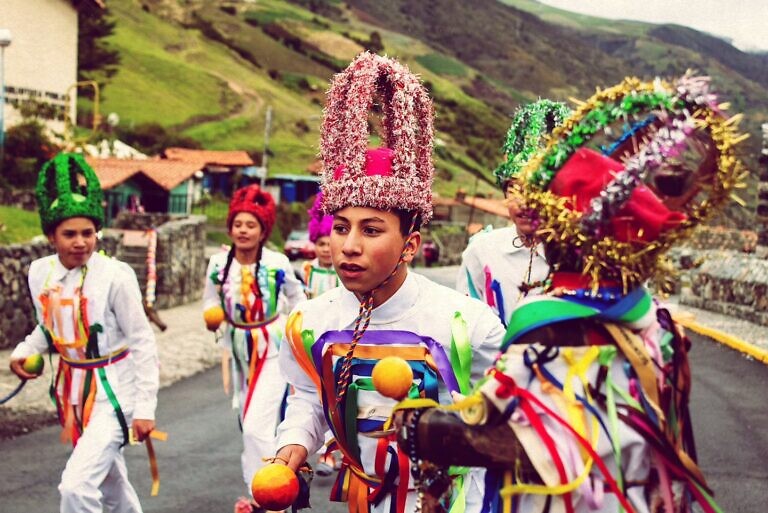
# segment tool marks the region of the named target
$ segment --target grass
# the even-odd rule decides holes
[[[468,74],[467,68],[460,62],[443,54],[437,53],[430,53],[416,57],[416,61],[431,71],[437,74],[442,75],[463,77]]]
[[[26,242],[36,236],[41,235],[40,221],[37,213],[13,207],[4,206],[0,206],[0,244],[10,244]]]
[[[297,6],[292,5],[286,2],[278,0],[262,0],[257,4],[250,8],[245,14],[246,18],[255,20],[261,25],[287,19],[292,20],[297,20],[310,22],[313,17],[321,19],[322,17],[314,15],[310,12]]]

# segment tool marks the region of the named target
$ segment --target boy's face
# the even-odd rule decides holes
[[[231,227],[229,231],[229,235],[235,248],[242,251],[250,251],[258,249],[263,240],[263,233],[261,224],[253,214],[246,212],[239,212],[233,219]]]
[[[54,231],[48,235],[49,242],[55,249],[60,261],[65,268],[70,269],[84,265],[93,253],[97,241],[95,224],[91,219],[84,217],[74,217],[65,220],[58,224]]]
[[[507,183],[505,189],[505,201],[507,205],[509,216],[515,225],[518,235],[526,237],[534,235],[536,231],[532,223],[532,220],[529,214],[529,209],[526,209],[522,199],[521,185],[516,179],[510,179]]]
[[[319,264],[323,267],[330,267],[332,264],[332,257],[330,241],[330,236],[322,236],[318,237],[315,243],[315,248],[317,257]]]
[[[399,217],[394,213],[367,207],[346,207],[334,213],[333,227],[330,238],[333,264],[344,287],[353,292],[360,297],[382,283],[394,269],[405,247],[404,263],[411,263],[420,243],[420,232],[414,232],[408,244],[400,229]],[[376,291],[375,299],[377,304],[384,302],[402,285],[406,275],[405,264],[398,271],[386,285]]]

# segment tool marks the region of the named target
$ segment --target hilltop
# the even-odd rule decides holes
[[[437,137],[437,191],[450,196],[460,187],[472,192],[494,193],[491,172],[501,157],[499,148],[515,106],[540,97],[563,99],[589,96],[596,86],[610,86],[625,76],[673,76],[691,68],[712,75],[719,90],[732,101],[733,110],[747,112],[744,128],[754,135],[744,149],[752,163],[759,147],[758,127],[768,120],[768,56],[744,53],[721,40],[680,26],[611,21],[559,11],[530,0],[439,0],[412,2],[404,0],[321,0],[208,2],[201,0],[109,0],[108,6],[117,24],[111,43],[122,55],[121,69],[107,88],[102,112],[118,112],[123,123],[159,122],[199,141],[204,147],[214,149],[246,149],[257,155],[264,147],[265,107],[273,107],[274,121],[269,145],[271,173],[303,172],[316,157],[321,107],[329,79],[364,48],[398,57],[422,76],[435,101]]]

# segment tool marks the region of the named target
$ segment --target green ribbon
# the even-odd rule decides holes
[[[454,371],[459,387],[460,391],[463,395],[467,395],[470,391],[470,384],[472,357],[472,348],[469,339],[467,329],[467,323],[457,310],[451,322],[451,338],[450,355],[451,365]]]

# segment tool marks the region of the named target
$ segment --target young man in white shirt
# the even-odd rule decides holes
[[[370,377],[373,366],[383,357],[397,354],[407,360],[415,376],[409,394],[450,402],[452,393],[467,392],[471,381],[481,377],[481,369],[494,359],[504,329],[487,306],[407,270],[421,242],[419,226],[431,218],[432,144],[432,104],[421,84],[405,67],[392,60],[364,52],[333,80],[322,131],[324,210],[334,215],[331,243],[333,261],[343,285],[296,307],[286,327],[288,344],[281,346],[281,367],[294,389],[278,433],[277,459],[295,469],[323,443],[323,433],[330,426],[345,457],[331,500],[347,500],[351,512],[383,511],[415,512],[418,501],[407,455],[397,450],[393,433],[381,430],[396,401],[373,390]],[[377,89],[381,94],[387,118],[383,124],[388,147],[367,150],[367,115]],[[472,472],[464,480],[467,512],[479,512],[478,498],[482,496],[482,474]]]
[[[128,478],[122,447],[129,442],[129,428],[137,441],[144,441],[153,431],[159,381],[159,365],[154,334],[144,313],[139,286],[134,272],[128,265],[95,252],[97,233],[103,225],[102,193],[97,176],[78,154],[60,154],[42,168],[36,189],[43,230],[57,253],[32,262],[29,272],[29,284],[39,324],[12,352],[10,367],[21,379],[33,379],[39,376],[23,370],[26,357],[56,350],[60,356],[56,396],[59,419],[64,429],[61,439],[70,439],[75,446],[63,472],[59,489],[61,496],[60,511],[64,513],[102,512],[102,506],[109,511],[140,512],[142,507]],[[77,183],[78,175],[85,179],[85,187]]]
[[[563,122],[570,112],[565,104],[548,100],[540,100],[522,107],[516,112],[503,149],[508,159],[493,172],[504,194],[512,226],[481,232],[472,237],[462,256],[461,266],[456,279],[456,290],[486,302],[499,316],[506,327],[517,303],[531,291],[541,290],[550,270],[544,254],[544,247],[535,236],[536,227],[532,222],[531,213],[520,200],[517,179],[518,174],[542,145],[542,138]]]

